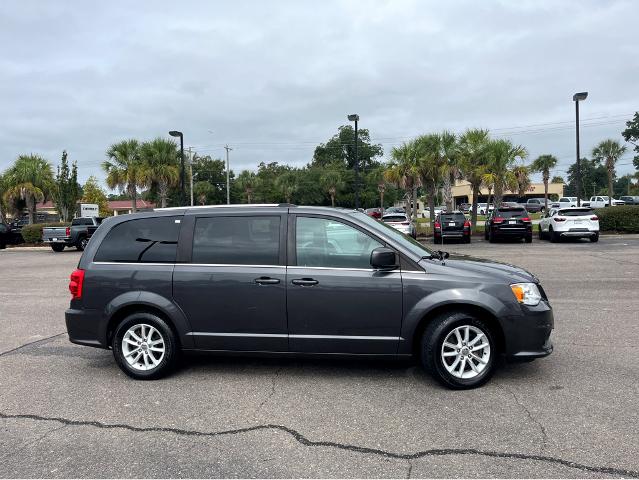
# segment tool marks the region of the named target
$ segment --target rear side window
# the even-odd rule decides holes
[[[595,211],[589,208],[578,208],[580,209],[572,208],[574,209],[560,210],[558,213],[559,215],[564,216],[588,216],[595,215]]]
[[[177,245],[180,228],[180,216],[172,216],[170,217],[162,217],[135,219],[121,223],[112,228],[102,242],[93,261],[145,263],[174,263],[176,259]]]
[[[193,242],[192,263],[213,264],[262,265],[278,265],[280,250],[280,224],[281,220],[279,216],[251,216],[220,217],[205,217],[196,219]]]
[[[526,217],[528,216],[528,212],[524,209],[507,209],[503,210],[499,209],[497,214],[494,216],[498,216],[504,218],[513,218]]]

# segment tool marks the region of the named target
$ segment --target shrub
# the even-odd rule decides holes
[[[639,206],[633,205],[627,205],[625,206],[618,206],[596,209],[595,211],[598,217],[601,231],[610,231],[622,233],[639,233]]]
[[[31,225],[26,225],[22,227],[21,232],[23,238],[26,243],[40,243],[42,240],[42,225],[38,224]]]

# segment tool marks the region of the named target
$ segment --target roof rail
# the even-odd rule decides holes
[[[203,209],[217,208],[240,207],[273,207],[294,206],[287,204],[223,204],[221,205],[208,205],[186,206],[155,208],[154,211],[165,211],[180,210]]]

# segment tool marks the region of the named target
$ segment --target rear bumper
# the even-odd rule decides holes
[[[519,237],[523,238],[527,236],[532,236],[532,225],[531,227],[521,228],[492,228],[492,235],[499,237],[508,237],[510,238],[515,237]]]
[[[580,238],[587,237],[591,237],[596,235],[600,232],[598,231],[594,231],[590,230],[592,231],[573,231],[557,232],[560,236],[565,237],[582,237]]]
[[[70,308],[65,311],[65,319],[68,335],[71,342],[76,344],[101,348],[108,348],[101,319],[100,313],[95,310],[74,309]]]
[[[50,244],[63,243],[68,245],[72,244],[72,239],[69,237],[57,237],[54,241],[52,236],[49,238],[43,239],[43,243],[48,244]]]

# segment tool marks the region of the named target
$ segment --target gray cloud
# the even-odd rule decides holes
[[[82,180],[94,173],[101,177],[100,163],[109,144],[126,137],[153,138],[175,128],[185,131],[185,142],[201,152],[221,157],[224,143],[233,146],[233,169],[254,168],[261,160],[303,165],[311,159],[314,146],[332,135],[348,113],[359,112],[362,124],[387,150],[416,134],[446,128],[458,131],[474,126],[487,127],[527,147],[532,156],[551,152],[561,159],[557,174],[562,174],[574,158],[573,92],[587,89],[591,94],[582,108],[584,154],[605,137],[621,139],[620,132],[639,104],[639,66],[635,60],[637,4],[631,1],[430,2],[416,1],[361,2],[247,1],[222,2],[36,2],[14,0],[4,4],[1,19],[0,91],[3,116],[0,131],[0,169],[6,168],[19,153],[38,152],[56,164],[63,148],[79,163]],[[618,168],[621,174],[632,170],[629,153]]]

